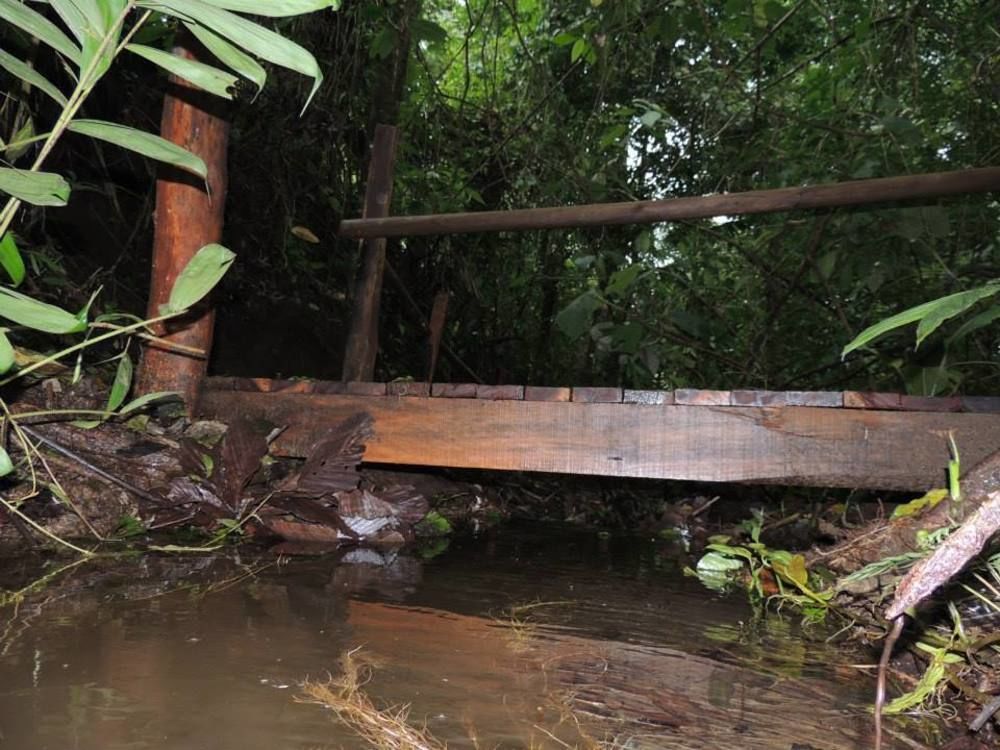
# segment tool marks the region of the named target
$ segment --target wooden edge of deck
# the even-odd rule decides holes
[[[303,458],[328,426],[357,412],[369,412],[375,420],[375,436],[366,449],[366,462],[496,470],[531,471],[666,479],[910,490],[917,491],[945,485],[949,432],[953,433],[965,466],[971,467],[1000,446],[1000,421],[995,414],[786,406],[727,406],[571,401],[546,401],[302,392],[295,388],[271,391],[234,390],[213,378],[202,391],[198,409],[202,416],[220,418],[238,414],[286,428],[274,445],[276,453]]]

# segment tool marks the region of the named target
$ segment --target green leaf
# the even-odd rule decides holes
[[[5,448],[0,447],[0,476],[5,476],[11,473],[14,469],[14,467],[10,457]]]
[[[1000,305],[994,305],[968,320],[948,338],[947,343],[950,345],[963,339],[975,331],[988,326],[996,320],[1000,318]]]
[[[585,54],[589,46],[586,40],[582,38],[577,38],[572,47],[570,55],[571,62],[575,63],[581,56]]]
[[[111,387],[106,408],[108,412],[117,410],[124,402],[132,384],[133,372],[133,366],[131,361],[126,352],[123,352],[119,360],[115,378]]]
[[[161,314],[177,313],[190,308],[210,292],[226,272],[236,256],[229,250],[221,245],[212,243],[202,247],[188,263],[178,276],[173,287],[167,304],[161,307]]]
[[[24,279],[26,271],[25,266],[12,234],[7,231],[0,242],[0,263],[6,271],[15,287],[19,285]]]
[[[273,17],[284,17],[300,15],[328,8],[339,10],[342,0],[204,0],[209,4],[227,10],[248,13],[255,15]]]
[[[56,306],[44,303],[5,287],[0,287],[0,316],[32,329],[55,334],[64,334],[80,332],[85,329],[87,324],[85,316],[74,315]]]
[[[218,60],[240,75],[254,83],[259,91],[263,88],[266,82],[267,74],[264,68],[255,60],[237,47],[211,31],[198,24],[185,22],[187,28]]]
[[[14,366],[16,359],[15,352],[6,334],[7,329],[0,329],[0,373],[4,373],[8,371]]]
[[[57,174],[44,172],[36,172],[7,168],[0,168],[0,191],[7,193],[33,205],[44,206],[62,206],[67,203],[70,191],[70,186],[63,177]]]
[[[179,146],[159,136],[118,124],[96,120],[75,120],[67,127],[71,131],[109,142],[151,158],[185,169],[203,178],[207,178],[207,167],[202,159]]]
[[[297,44],[274,32],[235,14],[199,0],[141,0],[140,6],[174,16],[186,21],[194,21],[223,36],[254,55],[280,66],[288,68],[311,78],[314,82],[303,109],[307,107],[323,79],[322,73],[313,55]]]
[[[946,319],[962,312],[977,301],[1000,291],[1000,284],[989,284],[980,288],[951,295],[916,306],[888,318],[866,329],[842,349],[842,358],[852,351],[861,347],[884,334],[911,323],[921,322],[923,330],[923,337],[918,330],[918,343]],[[928,329],[928,324],[923,324],[924,319],[933,316],[931,320],[934,326]]]
[[[962,313],[982,299],[997,294],[1000,290],[1000,283],[988,285],[942,298],[933,303],[931,308],[918,324],[916,336],[916,342],[917,346],[947,320]]]
[[[440,44],[446,41],[448,37],[447,31],[435,22],[426,19],[418,18],[411,21],[411,32],[414,38],[419,41],[424,40],[432,44]]]
[[[605,289],[606,295],[614,295],[622,297],[631,286],[642,271],[644,270],[642,264],[634,264],[613,272]]]
[[[132,44],[126,46],[127,50],[154,63],[169,72],[191,83],[208,92],[226,99],[233,99],[231,91],[238,81],[236,76],[200,62],[175,55],[147,46]]]
[[[582,336],[590,328],[592,315],[602,304],[600,297],[591,289],[579,296],[556,315],[555,323],[566,336],[574,340]]]
[[[178,392],[166,391],[145,394],[134,399],[120,409],[119,414],[124,416],[143,408],[152,403],[163,400],[181,400],[183,395]]]
[[[85,51],[87,41],[98,39],[103,35],[104,28],[102,15],[94,0],[48,0],[49,3],[80,43],[84,45]]]
[[[67,100],[57,87],[39,73],[34,68],[4,51],[0,49],[0,65],[10,73],[18,78],[48,95],[63,107],[67,107]]]
[[[948,489],[932,489],[921,497],[903,504],[898,505],[893,511],[891,518],[893,519],[906,517],[914,515],[926,508],[931,509],[950,495]]]
[[[727,556],[718,552],[711,551],[702,556],[699,560],[696,567],[699,574],[706,573],[729,573],[741,570],[745,564],[739,559]]]
[[[79,66],[82,58],[81,50],[76,46],[68,36],[53,23],[43,16],[17,0],[0,0],[0,17],[21,29],[33,37],[38,39],[51,47]]]

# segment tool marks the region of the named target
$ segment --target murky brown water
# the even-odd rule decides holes
[[[757,621],[741,596],[717,598],[657,555],[655,546],[627,539],[603,541],[590,534],[500,532],[495,538],[463,542],[432,561],[354,552],[355,562],[330,558],[294,559],[277,565],[271,556],[202,558],[174,556],[92,563],[66,571],[17,609],[3,609],[0,637],[0,747],[20,750],[255,749],[363,747],[362,742],[332,722],[329,710],[294,702],[301,680],[337,670],[341,652],[359,647],[382,663],[366,690],[378,701],[411,705],[411,716],[452,747],[512,748],[560,747],[547,733],[575,742],[567,705],[595,738],[633,748],[868,748],[870,682],[847,664],[857,656],[774,615]]]

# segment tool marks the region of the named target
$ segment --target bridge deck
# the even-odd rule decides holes
[[[375,437],[369,444],[364,460],[376,463],[711,481],[728,481],[884,489],[921,490],[944,485],[944,469],[948,460],[948,433],[952,431],[966,469],[1000,448],[1000,397],[921,398],[852,392],[679,391],[631,391],[612,388],[542,388],[464,384],[354,383],[227,378],[204,380],[198,410],[204,416],[226,418],[238,414],[287,427],[274,445],[279,454],[304,457],[328,424],[363,410],[375,419]]]

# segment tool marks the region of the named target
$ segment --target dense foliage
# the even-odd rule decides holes
[[[296,114],[309,83],[275,70],[260,98],[236,111],[227,243],[241,256],[221,308],[216,368],[234,373],[338,376],[358,247],[335,238],[337,220],[360,215],[368,140],[375,121],[397,122],[402,131],[393,212],[407,214],[658,198],[949,170],[995,164],[1000,153],[1000,4],[994,0],[727,0],[467,0],[365,0],[307,20],[281,21],[280,31],[314,52],[327,79],[304,117]],[[575,231],[419,237],[390,242],[377,377],[425,376],[425,320],[437,290],[452,295],[438,380],[673,387],[881,388],[923,393],[995,393],[1000,379],[1000,308],[988,298],[914,348],[912,331],[886,338],[841,362],[840,351],[861,329],[902,309],[1000,278],[996,196],[976,195],[925,203]],[[140,231],[130,252],[143,259],[149,238]],[[114,89],[103,93],[106,107],[123,106]],[[143,87],[161,88],[146,69]],[[155,111],[134,115],[155,122]]]

